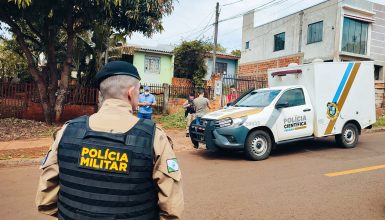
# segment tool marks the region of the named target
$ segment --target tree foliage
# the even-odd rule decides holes
[[[2,11],[0,15],[0,22],[7,25],[10,32],[14,35],[20,49],[27,62],[29,72],[37,84],[40,100],[44,110],[46,122],[50,123],[52,119],[59,120],[60,118],[68,89],[69,77],[74,65],[81,66],[84,62],[82,57],[78,56],[82,50],[90,51],[96,54],[105,48],[108,43],[99,43],[91,41],[104,42],[105,38],[98,39],[97,29],[107,27],[107,30],[103,30],[108,40],[112,33],[128,35],[134,32],[142,32],[146,37],[163,30],[161,21],[164,15],[171,13],[173,9],[173,0],[149,0],[145,1],[137,0],[92,0],[88,1],[78,0],[0,0],[0,7]],[[38,66],[38,56],[42,53],[46,54],[47,66]],[[84,36],[88,34],[93,34],[90,38]],[[95,62],[95,69],[98,62]]]
[[[205,59],[211,48],[207,46],[207,43],[200,40],[196,40],[192,41],[184,41],[178,46],[174,50],[174,57],[175,55],[174,65],[175,77],[187,78],[192,79],[193,84],[196,86],[203,86],[203,79],[207,72],[207,68],[206,64]]]
[[[17,50],[18,48],[14,39],[9,39],[11,40],[0,40],[0,78],[9,77],[16,77],[24,79],[27,72],[27,66],[25,58],[22,56],[21,52]]]
[[[237,50],[232,50],[231,53],[232,55],[240,57],[241,56],[241,52],[238,48]]]

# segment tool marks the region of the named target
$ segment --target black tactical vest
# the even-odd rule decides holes
[[[142,119],[128,132],[121,134],[94,131],[89,128],[87,116],[83,116],[71,121],[68,125],[59,144],[58,151],[59,179],[60,188],[58,200],[58,219],[72,220],[90,220],[141,219],[159,219],[157,188],[152,178],[153,168],[153,139],[156,125],[151,121]]]

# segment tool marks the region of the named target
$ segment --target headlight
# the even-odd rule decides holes
[[[242,125],[247,119],[247,116],[243,116],[245,117],[237,118],[236,118],[232,120],[233,122],[231,126],[234,127],[238,127]]]
[[[228,126],[234,127],[238,127],[242,125],[247,119],[247,116],[244,116],[244,117],[232,119],[230,118],[220,119],[222,120],[217,121],[216,126],[220,128],[225,127],[230,127]]]
[[[232,123],[232,119],[230,118],[224,118],[226,119],[222,119],[216,122],[216,126],[221,128],[223,127],[227,127],[231,125]]]

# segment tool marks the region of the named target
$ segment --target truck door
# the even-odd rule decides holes
[[[276,124],[276,128],[278,139],[277,141],[289,140],[292,139],[310,136],[313,134],[313,109],[309,99],[305,99],[304,92],[302,88],[294,88],[296,89],[291,89],[284,92],[277,102],[275,111],[278,111],[279,115]]]

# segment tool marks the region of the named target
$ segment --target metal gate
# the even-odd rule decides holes
[[[265,88],[269,85],[267,85],[267,81],[265,77],[249,76],[248,77],[232,78],[226,78],[228,77],[223,78],[222,85],[222,92],[223,96],[222,97],[222,102],[225,106],[228,102],[228,96],[230,93],[230,88],[234,86],[236,93],[235,97],[238,97],[243,93],[251,89],[256,89]]]

